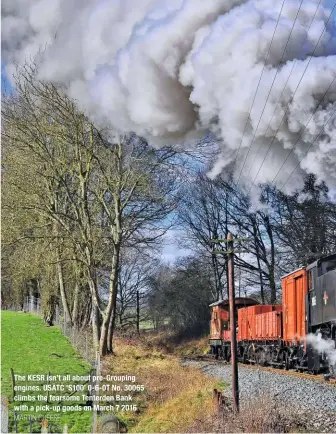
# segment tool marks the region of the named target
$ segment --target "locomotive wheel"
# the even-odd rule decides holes
[[[289,370],[290,368],[290,363],[288,354],[286,354],[285,357],[285,370]]]
[[[266,364],[266,355],[262,348],[261,350],[260,349],[256,354],[256,363],[262,366],[265,366]]]

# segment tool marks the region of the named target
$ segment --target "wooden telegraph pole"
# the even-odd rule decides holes
[[[239,394],[238,375],[237,352],[236,327],[235,302],[234,273],[234,247],[233,249],[234,242],[248,241],[248,238],[238,238],[234,239],[231,233],[228,234],[226,239],[214,239],[209,241],[212,243],[217,243],[226,242],[228,247],[227,251],[222,251],[220,250],[214,251],[215,254],[228,255],[228,275],[229,297],[230,320],[231,342],[231,353],[232,375],[232,386],[233,408],[234,412],[239,412]]]
[[[232,233],[228,233],[227,239],[228,243],[228,273],[229,297],[230,319],[231,343],[231,353],[232,375],[232,387],[233,409],[235,412],[239,412],[239,393],[238,376],[237,353],[236,326],[235,303],[234,273],[234,264],[233,241]]]

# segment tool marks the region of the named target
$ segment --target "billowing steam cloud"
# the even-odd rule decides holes
[[[306,338],[306,342],[310,344],[319,354],[325,354],[327,357],[330,364],[330,365],[334,366],[335,371],[336,369],[336,352],[335,341],[334,341],[330,339],[322,339],[322,336],[319,332],[317,335],[313,334],[308,334]]]
[[[284,189],[301,186],[303,172],[313,172],[332,189],[336,188],[336,30],[331,10],[318,0],[77,0],[2,0],[3,18],[2,28],[3,46],[9,74],[15,61],[20,63],[44,51],[39,57],[41,78],[67,84],[70,95],[98,121],[123,131],[133,131],[145,137],[154,145],[179,142],[190,143],[210,130],[217,135],[222,148],[221,157],[211,172],[215,175],[234,162],[237,176],[249,184],[275,180],[280,187],[286,182]],[[298,164],[291,178],[286,181]]]

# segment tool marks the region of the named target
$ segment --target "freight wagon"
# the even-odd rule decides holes
[[[327,373],[332,376],[336,376],[336,254],[320,259],[306,267],[300,268],[286,275],[281,278],[282,292],[282,304],[276,305],[263,305],[251,298],[236,298],[237,349],[239,361],[245,363],[254,363],[316,373]],[[230,335],[229,306],[228,300],[222,300],[210,305],[212,312],[209,343],[212,354],[229,362],[231,356]]]

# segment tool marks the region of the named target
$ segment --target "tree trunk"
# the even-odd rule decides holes
[[[101,333],[101,317],[99,307],[98,291],[97,284],[97,280],[96,276],[95,271],[89,270],[88,283],[91,297],[92,309],[92,327],[94,347],[95,352],[99,350],[99,344]]]
[[[272,228],[268,216],[265,216],[265,224],[268,235],[270,240],[271,248],[271,259],[269,267],[269,277],[271,293],[271,301],[270,299],[271,304],[275,304],[276,302],[276,288],[274,270],[275,272],[275,249],[273,235]]]
[[[258,241],[257,230],[255,222],[253,225],[253,232],[255,245],[256,251],[257,263],[259,272],[260,286],[260,295],[262,303],[263,304],[265,304],[264,291],[263,277],[262,272],[260,258],[260,254],[259,250]]]
[[[274,276],[274,272],[270,270],[270,274],[269,278],[270,282],[271,295],[271,299],[270,300],[271,304],[275,304],[276,302],[276,286]]]
[[[216,300],[219,300],[220,297],[219,292],[218,272],[216,264],[216,255],[213,251],[212,256],[212,264],[214,275],[215,282]],[[214,251],[214,248],[213,249]]]
[[[107,340],[107,348],[109,353],[113,354],[113,327],[114,329],[113,320],[113,315],[111,314],[109,326]],[[121,317],[120,320],[121,322]]]
[[[65,317],[66,323],[71,323],[69,324],[73,325],[72,317],[70,312],[69,305],[67,300],[66,295],[64,284],[63,273],[62,265],[60,261],[60,259],[59,246],[56,246],[56,261],[57,261],[56,265],[59,283],[59,286],[63,310]]]
[[[55,308],[56,304],[55,297],[52,295],[48,295],[47,301],[46,302],[46,306],[44,309],[44,319],[46,323],[50,326],[53,326],[55,314]]]
[[[111,315],[109,326],[108,337],[108,341],[107,343],[108,347],[108,351],[111,353],[113,353],[113,339],[115,326],[116,318],[116,309],[117,293],[115,289],[115,294],[114,292],[112,303],[113,301],[113,309]]]
[[[257,259],[257,260],[259,271],[260,289],[260,295],[262,303],[263,304],[265,304],[264,291],[263,275],[262,272],[260,264],[260,259],[258,254]]]
[[[92,315],[92,301],[91,297],[88,297],[88,299],[85,304],[84,307],[80,313],[80,319],[78,323],[82,326],[80,327],[84,329],[90,324],[91,321]]]
[[[122,191],[121,186],[123,181],[122,174],[122,145],[120,140],[117,145],[115,154],[117,163],[116,171],[119,175],[116,187],[116,194],[114,195],[114,207],[113,214],[108,213],[110,221],[110,228],[113,239],[113,251],[112,262],[109,286],[109,302],[104,314],[100,344],[100,354],[104,357],[108,352],[113,353],[113,337],[117,313],[116,311],[118,287],[118,280],[122,231],[122,220],[121,222],[122,210],[121,199]]]
[[[74,297],[72,313],[72,320],[74,324],[77,324],[78,322],[78,317],[79,299],[79,285],[76,281],[74,293]]]
[[[101,332],[100,323],[100,315],[99,310],[97,306],[93,304],[92,309],[92,323],[93,339],[95,353],[99,348],[99,344]]]
[[[100,356],[104,356],[109,352],[108,347],[108,335],[110,326],[111,312],[103,317],[101,329],[100,342],[99,346]]]
[[[112,342],[113,338],[113,334],[117,312],[116,311],[117,294],[118,286],[117,284],[118,280],[118,275],[120,255],[120,244],[115,244],[113,253],[113,257],[111,271],[109,289],[109,302],[106,310],[104,314],[100,343],[100,352],[102,356],[106,355],[108,352],[113,353],[113,347]]]
[[[136,323],[137,333],[140,334],[140,297],[139,290],[137,290],[136,297]]]

